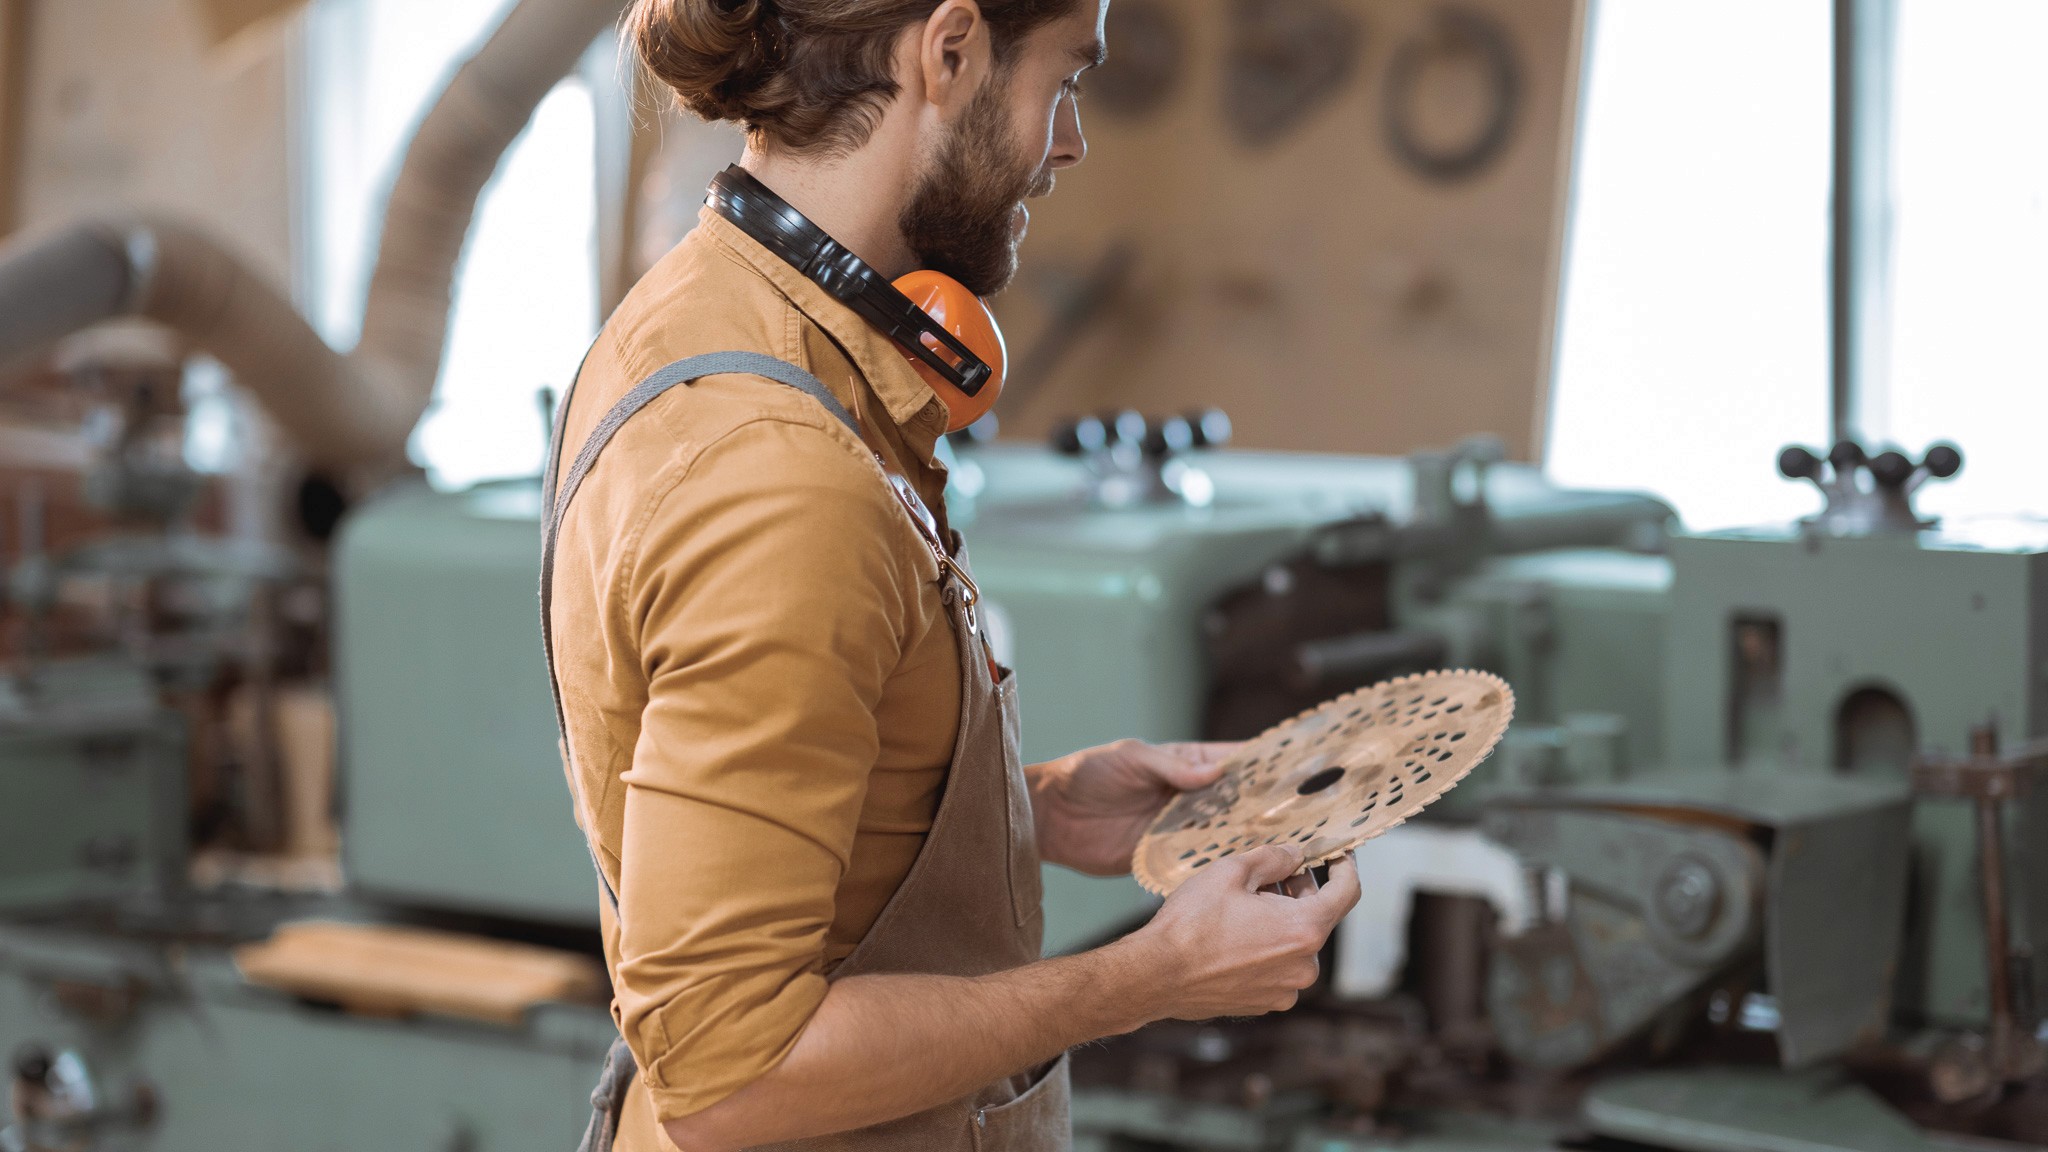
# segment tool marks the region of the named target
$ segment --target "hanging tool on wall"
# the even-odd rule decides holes
[[[1099,106],[1111,114],[1135,119],[1155,110],[1173,93],[1185,68],[1186,33],[1167,0],[1122,0],[1111,6],[1106,18],[1105,39],[1116,48],[1107,62],[1086,77],[1084,89],[1091,108]]]
[[[1232,11],[1232,27],[1224,80],[1224,117],[1243,144],[1258,146],[1274,144],[1316,108],[1337,94],[1355,69],[1363,40],[1362,24],[1350,12],[1321,0],[1237,0]]]
[[[1389,148],[1402,163],[1417,174],[1436,182],[1455,182],[1473,177],[1498,160],[1514,133],[1522,96],[1521,67],[1509,32],[1496,17],[1474,9],[1444,6],[1433,13],[1428,26],[1397,46],[1384,81],[1383,118]],[[1474,132],[1461,141],[1444,142],[1428,139],[1419,123],[1417,102],[1435,68],[1458,63],[1477,64],[1487,93],[1488,110]]]

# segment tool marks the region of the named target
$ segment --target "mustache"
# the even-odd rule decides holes
[[[1042,169],[1033,179],[1026,192],[1026,198],[1041,198],[1047,196],[1053,191],[1056,181],[1056,171],[1048,166]]]

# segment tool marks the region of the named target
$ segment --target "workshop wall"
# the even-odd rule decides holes
[[[249,19],[254,5],[198,4],[190,0],[99,0],[83,3],[44,0],[26,4],[22,24],[20,137],[12,179],[17,227],[57,224],[100,210],[142,209],[175,212],[226,237],[281,283],[289,283],[292,267],[289,58],[294,46],[288,21]]]
[[[1214,403],[1233,415],[1242,445],[1394,453],[1492,432],[1525,460],[1542,444],[1583,14],[1580,0],[1496,0],[1452,6],[1425,0],[1120,0],[1111,7],[1111,64],[1084,87],[1083,117],[1091,152],[1047,200],[1034,203],[1020,280],[997,304],[1010,341],[1014,390],[1002,409],[1005,435],[1041,435],[1060,415],[1126,406],[1157,412]],[[1386,121],[1403,107],[1411,141],[1440,162],[1437,174],[1398,154]],[[1497,115],[1506,121],[1497,148],[1485,144]]]

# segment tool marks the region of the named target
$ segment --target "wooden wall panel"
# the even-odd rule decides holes
[[[139,208],[169,211],[215,229],[284,285],[290,283],[293,209],[288,121],[292,24],[276,22],[220,49],[214,46],[210,26],[191,0],[36,0],[29,23],[30,72],[18,196],[23,226],[56,224],[88,213]]]
[[[1432,183],[1398,163],[1381,130],[1385,78],[1397,45],[1429,27],[1437,0],[1334,0],[1363,27],[1361,54],[1341,90],[1276,141],[1260,148],[1243,144],[1225,125],[1222,90],[1235,0],[1169,0],[1184,29],[1183,71],[1169,101],[1146,116],[1126,119],[1082,100],[1090,153],[1048,199],[1034,203],[1021,278],[997,303],[1016,360],[1045,336],[1058,298],[1117,242],[1131,243],[1137,256],[1126,287],[1034,394],[1016,396],[1002,411],[1006,434],[1038,435],[1059,415],[1125,405],[1155,412],[1213,403],[1231,412],[1243,445],[1299,449],[1398,452],[1486,431],[1501,436],[1517,458],[1535,455],[1546,398],[1583,8],[1581,0],[1466,0],[1508,29],[1520,70],[1521,94],[1514,134],[1496,162],[1465,182]]]
[[[28,30],[29,0],[0,0],[0,237],[12,231],[17,225],[18,195],[21,182],[21,140],[28,88]]]

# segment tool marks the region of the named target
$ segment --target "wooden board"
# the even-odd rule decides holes
[[[602,966],[591,957],[552,949],[443,932],[396,926],[310,921],[284,925],[267,941],[235,949],[236,964],[250,982],[312,999],[336,1003],[363,1015],[390,1016],[436,1014],[510,1025],[519,1024],[529,1008],[551,1001],[596,1001],[607,986]]]

